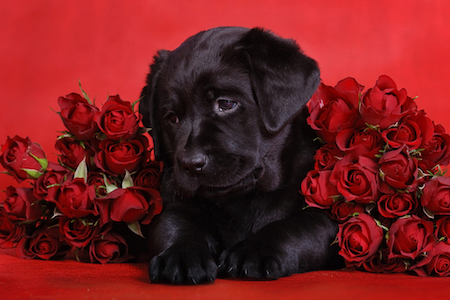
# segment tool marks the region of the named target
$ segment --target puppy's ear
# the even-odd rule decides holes
[[[156,160],[162,160],[163,148],[161,141],[161,135],[159,121],[158,110],[159,100],[156,95],[156,87],[159,80],[160,74],[164,66],[170,51],[162,50],[154,57],[154,61],[150,68],[150,72],[147,77],[146,84],[141,93],[141,99],[139,105],[139,111],[142,116],[142,120],[144,127],[151,128],[150,132],[152,136],[154,145],[154,152]]]
[[[262,119],[267,130],[271,133],[275,133],[279,131],[288,123],[299,114],[301,110],[313,94],[318,86],[320,81],[320,73],[316,62],[303,54],[297,44],[292,40],[283,39],[274,35],[267,31],[257,28],[253,28],[241,38],[237,46],[247,53],[251,66],[251,78],[253,86],[253,91],[260,109]]]

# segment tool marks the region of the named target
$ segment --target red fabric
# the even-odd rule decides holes
[[[255,0],[221,1],[202,0],[112,1],[108,0],[42,1],[2,0],[0,12],[0,94],[2,106],[0,110],[0,145],[11,135],[29,136],[33,142],[40,143],[51,160],[56,161],[53,147],[56,137],[64,128],[57,114],[49,108],[58,109],[56,101],[59,96],[79,91],[78,79],[91,97],[104,104],[107,95],[119,94],[124,100],[133,101],[138,99],[152,57],[158,48],[173,49],[189,36],[201,30],[217,26],[233,25],[250,27],[259,26],[267,28],[284,37],[296,39],[306,53],[317,60],[321,68],[323,82],[332,86],[339,80],[350,75],[367,87],[372,87],[379,75],[386,74],[392,77],[400,87],[405,87],[411,96],[419,95],[418,104],[432,119],[450,129],[448,89],[450,78],[450,1],[444,0],[421,1],[417,0],[394,1],[388,0],[326,0],[304,1]],[[219,280],[214,284],[195,287],[180,287],[149,285],[144,264],[90,265],[68,260],[61,262],[32,261],[16,259],[9,250],[0,254],[0,298],[7,299],[51,298],[56,299],[124,299],[133,298],[170,299],[187,298],[242,299],[247,298],[274,299],[304,298],[313,299],[381,299],[429,299],[436,296],[448,297],[450,279],[424,278],[402,275],[380,275],[346,271],[320,272],[298,275],[271,282]],[[0,175],[0,191],[14,183],[7,175]]]
[[[147,274],[147,263],[98,265],[80,263],[72,260],[58,261],[24,260],[11,256],[11,251],[0,251],[0,294],[4,300],[43,299],[63,300],[96,299],[230,299],[236,300],[243,299],[325,299],[362,299],[367,300],[378,299],[447,299],[450,292],[450,278],[422,278],[415,276],[399,274],[388,275],[349,271],[323,271],[299,274],[273,281],[242,281],[217,279],[215,283],[196,286],[170,286],[150,283]]]

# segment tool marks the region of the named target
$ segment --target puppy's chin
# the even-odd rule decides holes
[[[186,180],[178,182],[178,186],[179,190],[186,198],[194,196],[198,196],[216,201],[222,201],[245,194],[252,190],[254,190],[257,185],[258,180],[264,175],[264,167],[257,167],[243,177],[235,180],[230,184],[212,184],[209,179],[207,184],[200,179],[195,177],[191,177],[190,180]]]

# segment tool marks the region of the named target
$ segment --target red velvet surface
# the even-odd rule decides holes
[[[354,299],[372,300],[377,299],[448,299],[450,292],[449,278],[422,278],[415,276],[399,274],[382,275],[351,271],[324,271],[298,274],[273,281],[242,281],[218,279],[215,283],[196,286],[172,286],[156,284],[150,284],[146,270],[147,264],[143,263],[101,265],[97,264],[85,264],[70,260],[60,261],[22,260],[10,255],[10,251],[0,251],[0,294],[4,300],[43,299],[62,299],[66,300],[93,299],[229,299],[237,300],[242,299]]]
[[[78,79],[89,94],[100,102],[106,101],[106,96],[117,94],[129,102],[138,99],[153,54],[160,48],[173,49],[189,36],[210,27],[231,25],[251,27],[258,26],[268,28],[281,36],[296,39],[306,53],[317,60],[321,68],[323,81],[330,86],[347,76],[355,77],[361,84],[371,88],[380,74],[388,74],[412,96],[419,95],[418,104],[437,123],[441,123],[450,130],[448,87],[450,82],[450,1],[444,0],[365,0],[326,0],[304,1],[255,0],[223,1],[199,0],[120,1],[102,0],[49,1],[2,0],[0,7],[0,144],[10,135],[29,136],[33,141],[41,144],[50,159],[55,160],[54,143],[58,131],[65,130],[58,116],[52,109],[58,110],[56,101],[59,96],[79,91]],[[192,298],[237,299],[252,298],[361,299],[430,299],[433,295],[448,298],[450,279],[424,278],[402,275],[380,275],[346,271],[318,272],[293,276],[272,282],[219,280],[214,284],[195,287],[180,287],[149,285],[144,264],[100,265],[88,265],[69,260],[60,262],[31,261],[16,259],[9,250],[0,252],[0,294],[2,299],[81,299],[116,299],[141,298],[164,299]],[[8,176],[0,174],[0,191],[14,183]]]

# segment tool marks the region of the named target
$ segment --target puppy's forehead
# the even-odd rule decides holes
[[[199,33],[189,38],[176,49],[171,52],[168,61],[168,66],[166,76],[171,79],[166,81],[171,85],[168,89],[181,90],[185,91],[195,87],[198,83],[217,85],[225,85],[229,83],[234,86],[242,80],[239,76],[244,74],[235,73],[235,69],[239,66],[229,61],[230,52],[233,52],[233,48],[236,44],[249,29],[236,27],[221,27]]]
[[[229,50],[229,47],[235,44],[250,29],[235,27],[221,27],[201,32],[189,38],[177,48],[170,53],[170,64],[172,71],[179,70],[185,73],[210,68],[220,63],[225,52]]]

